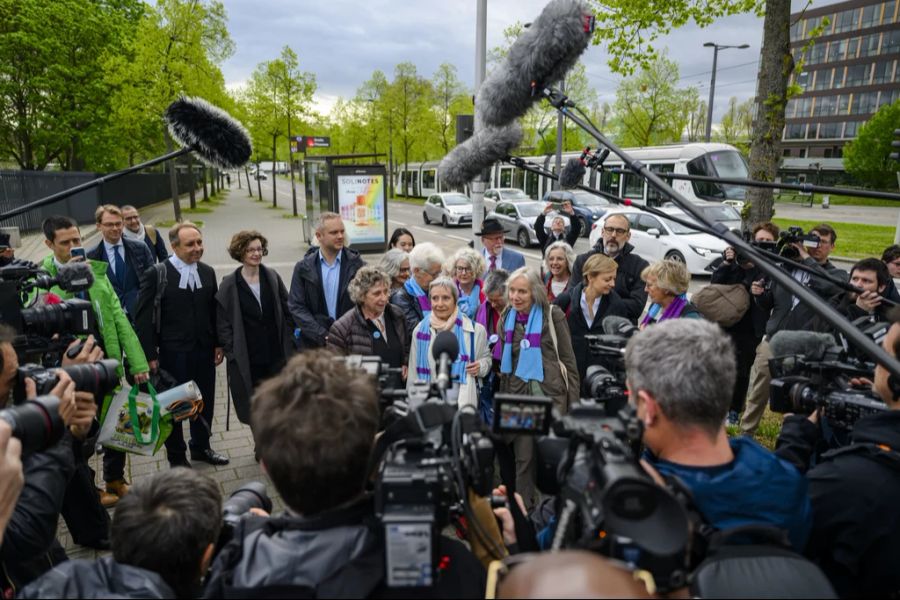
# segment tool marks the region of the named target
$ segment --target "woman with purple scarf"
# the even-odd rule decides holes
[[[564,312],[548,302],[546,290],[536,270],[523,267],[513,272],[509,277],[507,284],[509,305],[499,319],[498,341],[493,350],[493,357],[500,360],[500,394],[539,395],[549,397],[560,414],[566,414],[569,406],[577,402],[580,392],[577,365],[568,326]],[[534,443],[534,436],[516,435],[509,439],[516,458],[516,473],[517,489],[529,508],[536,502]]]
[[[683,263],[667,259],[653,263],[644,269],[641,274],[651,303],[639,325],[640,329],[661,321],[680,318],[703,318],[695,306],[687,298],[687,292],[690,282],[690,274]]]

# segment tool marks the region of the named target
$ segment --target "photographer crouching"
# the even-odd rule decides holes
[[[327,352],[308,352],[294,357],[280,374],[260,385],[253,400],[251,420],[260,462],[288,509],[284,515],[270,517],[247,516],[235,525],[232,540],[222,548],[211,569],[205,589],[205,597],[266,597],[291,595],[309,597],[438,597],[480,598],[486,582],[483,566],[461,543],[441,535],[436,536],[437,556],[442,557],[433,575],[436,584],[431,588],[387,588],[384,526],[376,518],[373,497],[365,492],[379,419],[377,392],[368,374],[353,369]]]
[[[876,365],[874,382],[862,379],[852,381],[859,388],[871,388],[884,402],[887,409],[861,418],[854,424],[849,445],[823,454],[816,465],[807,472],[813,515],[813,526],[807,553],[820,564],[841,597],[897,597],[900,592],[900,574],[896,567],[896,557],[900,555],[900,513],[895,505],[900,494],[900,404],[900,383],[881,365]],[[808,416],[786,415],[775,452],[789,460],[805,472],[822,438],[821,417],[817,411]],[[892,324],[882,343],[883,348],[894,357],[900,356],[900,310],[894,309],[887,314]]]

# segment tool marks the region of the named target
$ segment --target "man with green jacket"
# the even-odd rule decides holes
[[[120,361],[118,372],[119,377],[124,376],[123,355],[127,357],[130,371],[136,383],[146,382],[149,378],[149,366],[137,336],[130,323],[106,274],[108,265],[101,261],[88,260],[94,274],[94,282],[86,293],[95,313],[99,334],[106,357]],[[53,252],[43,260],[42,267],[53,276],[57,274],[59,266],[72,260],[71,249],[82,246],[79,228],[73,220],[64,216],[50,216],[42,223],[46,246]],[[112,506],[129,490],[124,478],[125,455],[121,452],[105,449],[102,468],[107,490],[101,494],[101,503],[106,507]],[[73,294],[54,287],[50,291],[64,299],[73,298]],[[85,260],[79,257],[73,260]]]

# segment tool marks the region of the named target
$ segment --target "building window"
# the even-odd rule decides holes
[[[833,116],[837,107],[837,97],[833,96],[825,96],[816,98],[816,103],[813,112],[813,116]]]
[[[819,124],[818,139],[835,139],[839,137],[843,123],[828,122],[830,123],[823,123]]]
[[[860,40],[859,36],[848,40],[848,47],[846,59],[849,60],[856,58],[858,52]]]
[[[829,44],[828,55],[828,62],[835,62],[843,59],[847,49],[847,39],[839,40],[833,41]]]
[[[859,58],[877,55],[879,46],[880,37],[879,33],[872,34],[862,37]]]
[[[885,32],[882,47],[881,54],[886,55],[900,52],[900,29],[895,28],[895,29]]]
[[[843,94],[838,97],[838,115],[845,115],[849,113],[850,99],[850,94]]]
[[[845,87],[853,87],[865,85],[869,84],[869,76],[871,68],[871,64],[865,64],[863,65],[855,65],[848,67],[845,83]]]
[[[860,12],[859,9],[851,9],[842,12],[836,15],[834,33],[839,33],[856,28],[858,21]]]
[[[805,148],[800,148],[799,151],[798,156],[801,158],[806,158],[807,154],[807,149]]]
[[[819,123],[810,123],[807,132],[806,139],[815,140],[817,137]]]
[[[863,29],[880,24],[882,6],[879,4],[873,4],[863,8],[862,20],[859,27]]]
[[[832,74],[834,69],[823,69],[815,72],[815,79],[814,90],[819,90],[830,89],[831,87]]]
[[[791,123],[786,126],[785,138],[790,140],[801,139],[805,138],[806,128],[806,124],[800,123]]]
[[[883,24],[889,24],[894,22],[895,4],[895,0],[890,0],[884,4]]]
[[[797,76],[795,82],[801,87],[804,92],[808,90],[812,80],[808,71],[802,71]]]
[[[827,44],[823,42],[815,43],[808,52],[806,64],[813,65],[823,62],[826,56]]]
[[[857,132],[860,122],[856,121],[848,121],[845,125],[843,137],[849,139],[856,137]]]
[[[875,64],[874,75],[872,84],[891,83],[893,72],[893,60],[881,61]]]
[[[783,150],[783,157],[790,157],[791,155],[791,150],[787,148],[786,148],[784,149]]]
[[[837,67],[835,70],[833,85],[832,87],[835,89],[839,89],[844,87],[844,77],[846,69],[845,67]]]

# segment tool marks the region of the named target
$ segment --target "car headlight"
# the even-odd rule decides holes
[[[707,248],[691,246],[691,249],[699,255],[705,258],[707,258],[715,254],[716,251]]]

